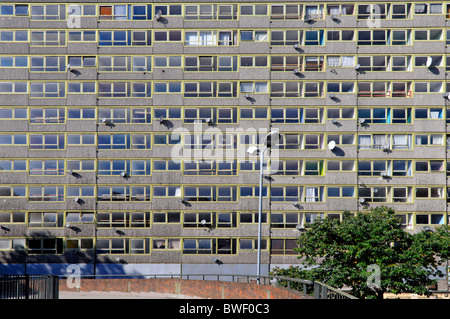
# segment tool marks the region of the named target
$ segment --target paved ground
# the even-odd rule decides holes
[[[201,299],[201,298],[189,296],[173,294],[153,293],[134,293],[112,292],[94,292],[96,291],[88,292],[75,292],[59,291],[59,299]]]

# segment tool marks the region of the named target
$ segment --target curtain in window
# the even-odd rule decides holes
[[[441,115],[442,114],[441,110],[430,110],[430,119],[438,119],[442,118]]]
[[[320,13],[319,8],[316,6],[306,6],[305,10],[305,14],[308,14],[313,17],[319,15]]]
[[[340,13],[340,12],[339,8],[331,8],[330,11],[330,15],[339,15]],[[343,8],[343,12],[345,10],[344,6]],[[345,14],[344,12],[343,14]]]
[[[165,241],[163,238],[162,240],[158,239],[153,239],[153,247],[155,247],[159,249],[165,245]]]
[[[373,135],[373,148],[376,149],[382,149],[382,148],[387,146],[388,145],[387,136],[385,135]]]
[[[317,187],[305,187],[305,201],[308,202],[314,202],[318,201],[318,197],[319,193],[318,191],[319,191]]]
[[[268,39],[267,32],[265,31],[255,31],[255,41],[268,41]]]
[[[340,57],[338,56],[328,56],[327,59],[327,66],[330,67],[339,67],[340,65]]]
[[[415,13],[426,13],[426,4],[415,4]]]
[[[430,14],[441,14],[442,12],[442,4],[430,4]]]
[[[240,85],[240,92],[243,93],[252,93],[253,89],[253,84],[250,82],[244,83],[246,82],[241,82]]]
[[[267,82],[258,82],[256,83],[255,84],[255,93],[264,93],[268,92],[268,87]]]
[[[126,20],[127,16],[127,9],[126,5],[115,5],[114,8],[114,20]]]
[[[407,176],[412,176],[412,167],[413,169],[412,161],[408,161],[407,164]]]
[[[411,147],[411,136],[405,135],[393,135],[393,149],[410,149]]]
[[[355,57],[353,56],[342,56],[342,67],[347,67],[354,66],[355,64]]]
[[[175,249],[177,250],[181,249],[181,241],[179,240],[170,239],[168,240],[169,242],[169,247],[167,248],[171,249]]]
[[[212,31],[203,31],[205,32],[200,32],[199,41],[199,45],[206,46],[214,45],[215,41],[214,40]]]
[[[369,135],[359,135],[358,137],[358,141],[359,149],[370,149],[371,147],[371,136]]]
[[[194,45],[198,45],[198,36],[197,32],[186,32],[185,35],[185,45],[190,45],[188,46]]]
[[[231,41],[231,32],[219,32],[219,45],[226,46],[228,46],[232,44]]]
[[[431,141],[430,142],[431,145],[443,145],[443,135],[434,135],[434,134],[430,136]]]

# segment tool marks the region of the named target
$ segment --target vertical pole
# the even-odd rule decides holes
[[[261,152],[260,157],[260,175],[259,196],[259,202],[258,223],[258,240],[257,261],[257,283],[260,284],[261,259],[261,231],[262,209],[262,204],[263,182],[263,169],[264,157],[264,153],[267,148]]]

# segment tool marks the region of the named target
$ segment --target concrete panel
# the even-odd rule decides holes
[[[0,120],[0,126],[4,132],[27,132],[29,127],[27,119],[21,119],[19,120]]]
[[[16,29],[29,29],[30,23],[29,17],[20,17],[16,16],[12,17],[8,16],[2,16],[0,19],[0,28],[5,29],[5,28]]]
[[[243,29],[244,28],[268,28],[271,26],[271,22],[269,17],[267,16],[240,16],[239,19],[239,28]]]
[[[27,81],[29,72],[28,73],[28,68],[0,68],[0,77],[1,79],[14,80],[20,80]]]

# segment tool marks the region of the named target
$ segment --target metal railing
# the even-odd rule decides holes
[[[0,275],[0,299],[59,299],[59,277],[47,275]]]
[[[113,274],[106,274],[104,275],[97,275],[93,276],[89,275],[81,275],[80,278],[93,279],[152,279],[160,278],[194,280],[209,280],[235,282],[248,283],[257,283],[259,277],[261,285],[270,285],[279,286],[302,292],[306,295],[310,295],[315,299],[358,299],[358,298],[320,282],[281,276],[263,276],[235,274],[143,274],[135,275]],[[60,276],[65,278],[67,276]]]

